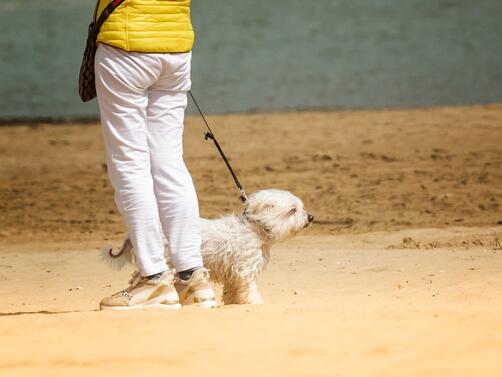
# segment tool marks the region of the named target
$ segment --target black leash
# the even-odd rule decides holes
[[[211,129],[205,117],[193,95],[191,91],[189,91],[190,96],[192,99],[207,128],[209,132],[205,132],[204,136],[206,140],[211,139],[214,143],[222,158],[231,174],[240,194],[239,198],[243,203],[247,203],[247,197],[245,191],[243,187],[239,181],[228,160],[225,155],[214,134]]]

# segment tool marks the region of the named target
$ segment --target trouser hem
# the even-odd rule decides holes
[[[168,270],[168,269],[165,263],[163,264],[161,264],[155,265],[146,269],[141,269],[140,272],[141,276],[146,277],[146,276],[150,276],[155,274],[162,273]]]
[[[176,272],[184,271],[186,270],[198,268],[202,268],[203,267],[203,263],[202,260],[198,260],[200,261],[192,261],[192,262],[179,265],[176,268]]]

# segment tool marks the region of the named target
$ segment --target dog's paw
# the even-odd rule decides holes
[[[263,304],[263,297],[262,299],[261,295],[257,294],[258,295],[253,295],[253,296],[248,298],[248,304],[258,305],[259,304]]]

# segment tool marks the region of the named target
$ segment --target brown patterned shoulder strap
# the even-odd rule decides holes
[[[112,0],[107,6],[101,13],[97,20],[94,21],[92,25],[93,32],[96,33],[98,32],[102,25],[113,11],[126,0]],[[96,6],[96,7],[94,19],[96,18],[99,4],[99,0]]]

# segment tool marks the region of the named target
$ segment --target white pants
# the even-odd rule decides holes
[[[115,202],[125,220],[135,251],[138,269],[143,276],[155,274],[166,270],[162,230],[167,238],[174,268],[179,271],[202,266],[198,201],[192,180],[183,160],[183,146],[182,142],[184,113],[187,103],[187,92],[190,88],[190,69],[191,53],[167,54],[157,54],[126,52],[100,43],[95,58],[96,87],[106,150],[109,178],[115,190]]]

